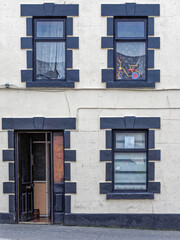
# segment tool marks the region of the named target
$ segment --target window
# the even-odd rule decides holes
[[[147,131],[115,131],[114,134],[114,191],[125,191],[129,192],[134,191],[147,191]]]
[[[116,80],[146,80],[146,68],[147,34],[147,26],[146,28],[147,23],[146,19],[134,19],[115,19],[115,51],[116,67],[115,65],[116,71]]]
[[[65,80],[65,50],[65,19],[35,19],[34,22],[34,80],[38,81],[61,80],[59,81]]]

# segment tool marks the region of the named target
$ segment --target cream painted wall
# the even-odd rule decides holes
[[[174,0],[136,0],[135,3],[160,3],[161,17],[155,17],[155,36],[161,38],[161,50],[155,50],[155,68],[161,70],[161,82],[156,84],[156,88],[151,90],[143,89],[106,89],[105,84],[101,82],[101,69],[107,68],[107,50],[101,48],[101,37],[106,35],[106,17],[101,17],[101,3],[112,3],[110,0],[87,0],[27,0],[7,0],[0,2],[0,67],[1,71],[0,78],[0,118],[5,117],[77,117],[77,129],[71,133],[71,148],[77,150],[77,161],[71,164],[71,180],[77,182],[77,194],[72,195],[72,213],[180,213],[180,182],[179,178],[180,160],[180,84],[179,77],[180,33],[179,29],[180,17],[178,10],[180,6],[180,1]],[[119,117],[124,116],[161,117],[161,129],[156,131],[156,148],[161,150],[161,161],[155,164],[156,168],[155,179],[161,182],[161,194],[155,194],[155,200],[106,200],[106,195],[99,195],[99,183],[105,181],[105,163],[99,162],[99,151],[105,149],[105,131],[100,129],[100,117]],[[41,3],[45,2],[64,3],[79,3],[79,17],[74,17],[74,36],[79,36],[80,46],[79,50],[73,50],[73,69],[80,69],[80,82],[76,84],[75,89],[25,89],[25,83],[21,83],[20,74],[21,69],[26,69],[26,51],[20,49],[20,38],[26,36],[26,18],[20,16],[20,4]],[[3,193],[2,186],[3,182],[8,180],[8,163],[2,162],[2,154],[0,154],[0,212],[8,212],[8,195]],[[0,130],[0,151],[8,148],[7,141],[7,132]],[[11,89],[4,89],[4,83],[12,84]],[[123,3],[132,1],[113,0],[113,3]]]

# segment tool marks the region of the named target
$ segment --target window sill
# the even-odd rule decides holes
[[[26,82],[26,87],[33,87],[31,88],[36,87],[34,88],[38,87],[45,88],[43,87],[54,88],[74,88],[74,82],[60,81],[43,81],[45,82],[41,81],[34,81],[32,82]]]
[[[154,193],[150,193],[146,192],[144,193],[107,193],[106,196],[107,201],[109,199],[115,199],[113,200],[120,199],[127,199],[131,200],[135,199],[133,200],[140,199],[154,199]]]
[[[132,82],[133,81],[108,81],[110,82],[106,82],[106,87],[109,88],[153,88],[155,87],[155,83],[153,82],[136,81]]]

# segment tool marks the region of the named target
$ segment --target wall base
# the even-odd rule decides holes
[[[72,226],[76,225],[81,226],[92,226],[101,227],[99,226],[108,227],[132,228],[150,229],[155,230],[180,230],[180,214],[65,214],[64,223],[66,225]]]
[[[15,214],[13,213],[0,213],[0,224],[12,224],[16,223],[15,218]]]
[[[179,230],[180,232],[180,214],[65,214],[64,217],[64,225],[71,226],[85,226],[106,227],[110,227],[131,228],[145,229],[158,230]],[[0,213],[0,224],[12,224],[16,223],[15,218],[15,214],[11,213]],[[57,221],[55,221],[55,223],[60,223]]]

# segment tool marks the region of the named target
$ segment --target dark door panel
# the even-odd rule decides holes
[[[18,143],[19,167],[20,165],[19,174],[19,190],[20,199],[19,197],[20,215],[20,221],[26,221],[33,220],[34,216],[33,195],[33,187],[32,166],[32,139],[30,134],[21,133],[18,137]]]

